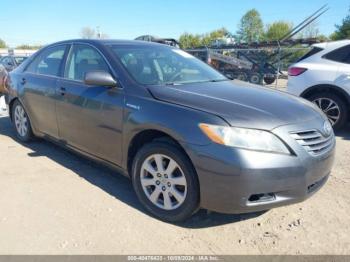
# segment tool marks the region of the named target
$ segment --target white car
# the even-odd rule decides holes
[[[287,91],[292,94],[308,99],[317,105],[326,114],[334,129],[339,130],[347,123],[350,107],[350,40],[344,40],[340,41],[323,43],[313,45],[313,48],[296,63],[291,66],[288,71],[288,84]]]

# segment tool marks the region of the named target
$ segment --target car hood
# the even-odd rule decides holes
[[[283,92],[239,81],[224,81],[218,82],[186,84],[177,86],[148,86],[149,90],[154,97],[159,100],[184,106],[214,114],[224,119],[232,126],[271,130],[279,126],[309,121],[319,117],[322,121],[322,116],[315,106],[303,99],[288,94]]]

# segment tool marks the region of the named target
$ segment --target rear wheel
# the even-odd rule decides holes
[[[176,222],[184,220],[188,218],[197,210],[199,203],[199,188],[196,174],[189,160],[177,146],[163,142],[153,142],[141,148],[137,154],[133,162],[132,175],[133,186],[140,201],[151,214],[165,221],[172,222]]]
[[[27,142],[31,140],[33,137],[32,128],[27,114],[24,108],[21,103],[17,100],[13,103],[11,113],[12,111],[12,121],[16,132],[17,138],[23,142]]]
[[[329,120],[332,125],[334,130],[339,130],[344,126],[347,121],[348,117],[348,109],[345,103],[341,98],[336,95],[329,93],[321,93],[313,95],[308,99],[312,102],[318,106],[325,114]]]

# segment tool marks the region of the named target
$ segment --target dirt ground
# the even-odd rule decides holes
[[[174,254],[350,254],[350,127],[337,136],[337,157],[333,172],[327,184],[315,195],[305,202],[268,211],[264,213],[241,215],[225,215],[201,211],[185,223],[173,225],[158,221],[145,213],[132,190],[129,180],[111,171],[44,141],[38,141],[24,146],[17,142],[7,117],[0,117],[0,254]]]

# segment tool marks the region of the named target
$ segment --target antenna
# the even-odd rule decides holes
[[[279,41],[281,42],[289,39],[298,33],[314,21],[323,14],[330,9],[328,6],[328,4],[325,4],[311,15],[305,19],[291,30],[283,36],[281,37]]]

